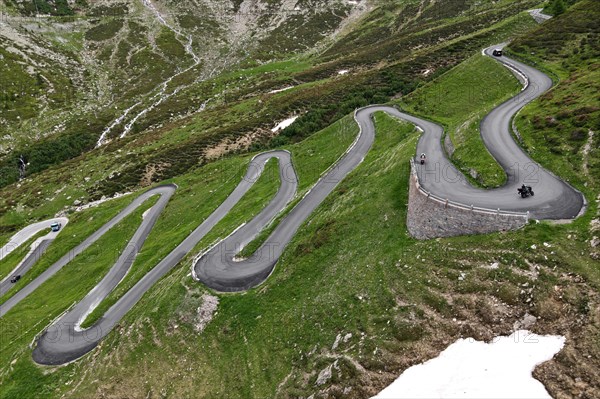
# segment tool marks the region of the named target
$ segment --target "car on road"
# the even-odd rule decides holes
[[[55,222],[56,223],[52,223],[50,227],[52,232],[58,232],[61,228],[62,227],[61,223]]]
[[[16,275],[11,278],[10,282],[14,284],[15,283],[21,279],[21,275]]]
[[[492,56],[496,56],[499,57],[503,55],[503,53],[502,49],[494,49],[492,53],[494,55]]]

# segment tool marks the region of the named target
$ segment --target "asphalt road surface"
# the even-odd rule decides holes
[[[273,151],[260,154],[253,158],[243,179],[223,203],[174,250],[136,284],[109,309],[98,322],[88,329],[81,329],[80,324],[85,318],[116,286],[126,274],[154,224],[175,190],[175,185],[161,186],[148,191],[139,197],[116,217],[91,236],[89,240],[95,241],[110,228],[132,212],[151,196],[157,194],[161,195],[159,202],[147,212],[143,222],[116,263],[105,277],[84,299],[63,315],[39,336],[33,354],[33,359],[40,364],[53,365],[63,364],[75,360],[93,349],[103,337],[110,332],[119,321],[139,300],[146,291],[182,260],[197,244],[239,201],[253,185],[263,172],[265,163],[272,158],[278,159],[280,176],[282,183],[275,198],[268,204],[267,209],[275,209],[274,215],[294,197],[297,187],[297,176],[291,165],[291,157],[288,151]],[[0,316],[4,315],[10,308],[4,308],[14,297],[1,306]],[[8,304],[12,307],[22,298]],[[264,211],[256,217],[261,220]],[[53,274],[60,268],[53,267]],[[40,283],[50,277],[44,276]]]
[[[26,272],[30,270],[37,261],[44,253],[47,248],[61,232],[63,227],[68,224],[69,220],[63,217],[60,218],[55,218],[32,224],[24,228],[13,236],[6,245],[0,248],[0,261],[7,257],[11,253],[40,232],[47,230],[47,234],[39,238],[32,243],[31,249],[24,259],[0,282],[0,297],[16,285],[9,281],[16,275],[23,276]],[[49,229],[52,223],[61,223],[61,230],[54,232]]]
[[[0,261],[2,260],[19,247],[40,232],[46,230],[50,230],[51,223],[60,223],[64,227],[68,222],[68,218],[53,218],[45,221],[34,223],[24,228],[11,237],[7,244],[0,248]],[[42,238],[52,240],[59,234],[61,230],[58,232],[50,232]]]
[[[53,240],[44,239],[35,244],[32,251],[26,255],[25,259],[17,265],[17,267],[0,282],[0,297],[10,290],[16,284],[11,282],[13,276],[22,276],[33,267],[34,264],[39,260]]]
[[[480,207],[513,211],[529,211],[533,217],[543,219],[567,219],[576,217],[584,205],[583,195],[530,160],[513,139],[509,128],[512,116],[525,105],[551,87],[551,79],[535,69],[505,57],[494,57],[500,62],[508,64],[528,79],[529,84],[519,95],[495,108],[481,123],[481,135],[490,152],[507,173],[508,179],[506,186],[492,190],[483,190],[472,187],[465,178],[446,158],[440,142],[444,131],[439,125],[407,114],[389,106],[372,106],[356,111],[355,118],[360,127],[360,134],[344,156],[335,163],[281,221],[254,255],[244,260],[235,259],[235,255],[259,234],[296,195],[297,179],[288,151],[273,151],[258,155],[251,161],[245,177],[222,204],[176,248],[113,305],[98,322],[83,331],[78,325],[114,288],[126,274],[154,224],[175,190],[175,185],[161,186],[150,190],[135,199],[130,205],[66,256],[0,306],[0,318],[44,282],[126,216],[132,212],[151,196],[159,194],[161,198],[146,214],[144,220],[120,258],[101,282],[80,302],[60,317],[39,336],[32,357],[39,364],[58,365],[75,360],[93,349],[114,327],[152,285],[172,269],[224,217],[252,186],[264,169],[264,164],[271,158],[278,158],[281,185],[275,197],[257,216],[200,256],[193,266],[193,276],[215,290],[229,292],[246,290],[262,283],[272,272],[279,257],[298,229],[344,177],[360,164],[373,144],[375,132],[372,116],[374,112],[381,111],[415,124],[423,130],[417,149],[418,154],[427,153],[427,163],[417,169],[423,188],[441,197]],[[525,199],[519,198],[515,189],[524,182],[533,186],[536,196]]]

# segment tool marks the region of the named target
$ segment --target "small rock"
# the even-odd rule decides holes
[[[79,200],[75,200],[73,204],[74,206],[78,206],[81,205],[82,202]]]
[[[533,246],[532,244],[530,248],[534,250],[538,248],[537,247],[534,243]]]
[[[594,236],[590,242],[590,245],[594,248],[599,246],[600,244],[600,239],[598,237]]]
[[[332,373],[333,363],[327,367],[320,372],[317,379],[316,384],[318,386],[322,385],[329,381],[332,377]]]
[[[336,338],[332,347],[332,351],[336,350],[338,348],[340,340],[342,339],[341,334],[338,334],[336,337]]]
[[[521,323],[522,324],[522,328],[527,329],[534,325],[537,320],[538,319],[534,316],[527,313],[524,317]]]

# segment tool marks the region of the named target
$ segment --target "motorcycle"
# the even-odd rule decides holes
[[[531,186],[529,186],[523,185],[522,187],[517,189],[518,193],[522,198],[526,198],[530,196],[534,196],[534,193]]]

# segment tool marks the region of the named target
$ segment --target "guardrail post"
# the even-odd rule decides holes
[[[446,198],[444,207],[447,208],[449,200],[447,199]]]
[[[529,220],[530,213],[528,210],[526,213],[526,222],[530,221]]]

